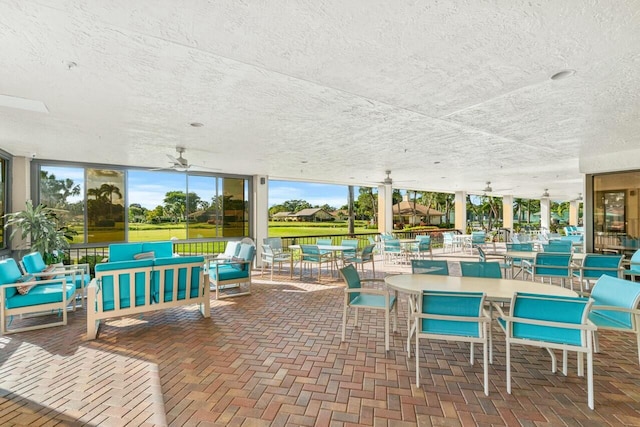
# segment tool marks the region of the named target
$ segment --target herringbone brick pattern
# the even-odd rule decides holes
[[[147,314],[143,317],[113,320],[102,326],[97,341],[84,341],[85,317],[83,310],[70,314],[69,326],[0,337],[0,425],[74,425],[329,426],[485,426],[640,425],[640,369],[632,336],[612,333],[601,334],[602,352],[596,355],[594,369],[596,410],[589,410],[586,403],[586,378],[576,376],[575,356],[570,361],[569,376],[550,373],[550,359],[544,350],[513,347],[513,395],[506,394],[503,334],[494,327],[494,363],[490,367],[490,396],[483,395],[481,359],[470,367],[468,345],[434,341],[425,343],[420,350],[421,388],[415,388],[415,359],[406,356],[406,302],[401,299],[398,332],[392,336],[391,351],[385,354],[383,317],[377,312],[360,311],[361,328],[354,328],[351,317],[345,344],[340,342],[343,291],[339,279],[323,278],[323,284],[290,282],[286,273],[272,282],[256,278],[252,295],[212,302],[212,319],[203,319],[193,306]]]

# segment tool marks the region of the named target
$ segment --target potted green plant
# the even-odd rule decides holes
[[[60,227],[58,218],[54,210],[41,204],[34,207],[32,201],[28,200],[25,204],[25,209],[21,211],[10,213],[5,215],[5,228],[12,228],[10,240],[19,232],[22,239],[28,243],[30,250],[40,252],[46,264],[61,263],[64,258],[64,251],[69,248],[69,242],[70,238],[69,231],[66,227]]]

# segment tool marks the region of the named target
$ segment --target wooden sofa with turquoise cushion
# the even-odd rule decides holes
[[[48,280],[38,280],[32,275],[23,275],[14,259],[10,258],[0,261],[0,334],[4,334],[63,325],[67,325],[67,308],[74,301],[76,289],[74,283],[69,283],[64,275]],[[42,313],[54,312],[62,319],[56,322],[40,323],[33,325],[10,329],[11,324],[14,316],[28,314]]]
[[[216,299],[246,295],[251,294],[251,270],[255,254],[255,248],[252,244],[246,243],[240,243],[240,246],[237,257],[234,257],[230,260],[224,260],[222,261],[214,259],[209,262],[208,271],[211,288],[211,290],[215,290]],[[247,286],[245,290],[231,293],[220,294],[220,290],[232,287],[239,288],[243,285]]]
[[[204,267],[204,256],[174,256],[172,242],[153,242],[149,243],[114,244],[109,246],[109,262],[97,264],[95,268],[95,277],[87,289],[87,339],[96,339],[100,322],[105,319],[129,316],[162,309],[194,304],[199,304],[199,310],[205,318],[210,318],[210,297],[209,286]]]
[[[46,265],[42,256],[39,252],[34,252],[24,256],[21,261],[25,273],[35,276],[39,281],[54,274],[65,274],[68,283],[74,283],[76,290],[76,295],[84,305],[85,288],[91,280],[90,275],[89,264],[61,265]]]

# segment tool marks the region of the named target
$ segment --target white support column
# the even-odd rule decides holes
[[[391,185],[386,184],[384,185],[378,186],[378,230],[380,233],[393,232],[393,202],[392,197],[393,191]]]
[[[579,209],[581,201],[577,200],[573,200],[570,202],[569,209],[569,225],[576,226],[578,226],[579,222]]]
[[[540,220],[542,229],[550,230],[551,218],[550,213],[551,199],[547,197],[540,199]]]
[[[503,228],[509,229],[513,233],[513,225],[514,219],[513,210],[513,205],[514,197],[511,195],[503,195]]]
[[[261,267],[261,256],[263,239],[268,237],[268,223],[269,219],[268,208],[268,176],[253,176],[254,202],[254,210],[253,214],[254,222],[254,228],[256,248],[256,265]]]
[[[467,222],[467,218],[466,199],[467,193],[463,191],[455,192],[455,205],[454,209],[455,213],[455,228],[461,230],[464,234],[466,231]]]
[[[26,201],[31,199],[30,170],[31,162],[31,158],[23,157],[14,157],[12,162],[11,201],[11,211],[14,212],[20,211],[25,209]],[[16,233],[13,238],[10,246],[11,250],[15,250],[24,249],[27,245],[25,241],[21,239],[20,233]]]

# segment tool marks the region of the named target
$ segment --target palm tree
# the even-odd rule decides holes
[[[525,204],[525,199],[519,198],[514,198],[513,208],[517,209],[518,214],[517,219],[518,217],[518,223],[521,223],[523,219],[523,208]]]
[[[118,186],[112,185],[113,184],[103,183],[99,189],[101,193],[108,197],[109,201],[109,212],[110,218],[112,215],[113,199],[113,195],[116,194],[120,200],[122,198],[122,194]]]

